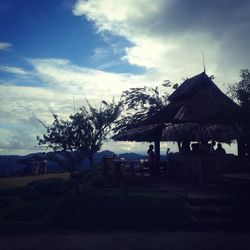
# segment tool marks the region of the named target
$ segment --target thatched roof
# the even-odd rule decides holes
[[[166,124],[158,124],[143,126],[136,128],[130,129],[113,137],[114,141],[130,141],[143,142],[145,141],[150,142],[154,141],[158,137],[162,141],[181,141],[185,140],[190,141],[206,141],[213,140],[221,142],[230,143],[234,140],[240,137],[241,132],[239,126],[215,124],[204,125],[197,123],[191,123],[175,124],[170,123]]]
[[[143,125],[155,123],[188,123],[192,122],[214,124],[233,124],[241,121],[240,112],[240,107],[221,91],[209,77],[204,72],[183,82],[169,97],[169,104],[158,113],[142,122]]]
[[[221,92],[215,91],[212,87],[207,89],[203,90],[198,93],[183,103],[173,119],[174,122],[182,122],[180,123],[188,122],[192,122],[226,124],[239,123],[240,119],[241,121],[240,114],[240,109],[238,105]]]
[[[163,135],[161,140],[172,141],[180,141],[184,139],[192,141],[199,141],[202,139],[213,140],[224,142],[229,142],[234,139],[238,138],[238,131],[234,125],[241,121],[240,110],[239,106],[235,103],[219,89],[211,79],[204,72],[183,82],[169,97],[169,104],[159,112],[143,121],[141,123],[140,127],[131,129],[114,137],[114,140],[143,141],[154,141],[157,136],[162,135],[162,129],[166,127],[163,131]]]
[[[157,138],[159,138],[160,139],[162,135],[162,130],[165,125],[161,124],[150,124],[152,125],[141,126],[137,128],[133,128],[114,136],[112,139],[116,141],[132,141],[143,142],[147,141],[148,142],[152,142]]]
[[[224,125],[217,124],[209,125],[203,125],[196,123],[186,123],[182,124],[166,124],[164,128],[162,134],[162,141],[181,141],[185,140],[190,141],[206,141],[213,140],[221,142],[230,143],[235,139],[239,138],[240,134],[240,130],[238,126]]]

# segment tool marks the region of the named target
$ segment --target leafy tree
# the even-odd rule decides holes
[[[154,88],[145,86],[142,88],[131,88],[123,92],[121,99],[123,103],[124,107],[124,112],[121,117],[116,123],[116,128],[115,126],[114,132],[119,133],[131,128],[138,126],[142,120],[146,119],[159,111],[168,104],[168,93],[160,94],[158,86]],[[162,85],[164,87],[172,87],[172,89],[176,89],[178,86],[178,84],[172,84],[166,79]]]
[[[241,78],[239,82],[232,85],[231,84],[229,91],[230,89],[231,94],[239,103],[244,112],[247,112],[248,116],[250,113],[250,70],[248,69],[244,69],[240,71],[240,78]],[[250,117],[248,118],[249,120],[250,118]]]
[[[104,142],[108,137],[113,123],[120,115],[122,107],[122,101],[117,104],[113,101],[110,103],[103,101],[99,108],[94,108],[91,104],[87,102],[87,107],[80,108],[79,111],[74,114],[70,115],[68,120],[60,119],[53,111],[52,113],[54,121],[50,126],[47,126],[43,123],[47,131],[42,137],[37,136],[38,144],[54,150],[55,151],[59,151],[66,157],[67,157],[70,164],[70,170],[71,174],[82,161],[84,157],[88,158],[94,170],[94,166],[93,157],[96,152],[100,150]]]
[[[244,142],[247,154],[250,156],[250,70],[248,69],[242,69],[240,72],[240,81],[234,84],[229,86],[229,92],[234,99],[240,104],[242,111],[244,119],[243,132],[243,137],[245,141],[246,142]]]
[[[85,117],[86,118],[85,122],[87,126],[87,133],[85,133],[85,147],[84,149],[88,158],[92,164],[93,162],[93,156],[96,152],[100,150],[102,146],[104,141],[107,140],[109,135],[111,131],[112,126],[121,113],[123,105],[121,101],[117,104],[113,101],[109,104],[103,101],[101,106],[97,109],[92,106],[88,103],[88,108],[83,107],[80,111],[73,116],[73,120],[75,121],[81,117]]]

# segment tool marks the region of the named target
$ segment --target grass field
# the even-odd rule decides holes
[[[75,191],[75,182],[70,181],[69,174],[65,173],[59,174],[52,174],[45,176],[38,176],[7,178],[0,179],[0,230],[13,229],[23,230],[24,229],[43,229],[41,228],[63,229],[129,229],[182,228],[187,226],[189,219],[184,196],[179,194],[169,193],[162,194],[146,190],[141,192],[131,189],[128,193],[121,189],[112,188],[106,189],[95,188],[94,190],[83,188],[79,193]]]
[[[150,192],[146,191],[140,192],[131,190],[128,194],[120,190],[111,190],[110,191],[88,190],[84,190],[78,195],[74,194],[70,194],[64,197],[60,202],[51,217],[52,227],[55,225],[67,229],[141,229],[154,229],[167,228],[175,229],[187,227],[190,219],[185,202],[185,197],[179,194],[169,193],[162,194],[155,192]]]
[[[42,175],[32,176],[14,177],[10,177],[0,178],[0,191],[3,190],[7,190],[15,188],[23,188],[29,184],[34,182],[43,180],[56,179],[69,180],[69,173],[55,173],[57,174]]]
[[[39,228],[43,224],[43,220],[55,205],[58,200],[63,194],[65,190],[56,190],[69,180],[69,173],[58,173],[54,174],[33,176],[17,177],[8,177],[0,179],[0,229],[4,230],[7,229],[25,229],[33,227]]]

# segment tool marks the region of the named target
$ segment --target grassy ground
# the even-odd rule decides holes
[[[69,180],[69,173],[62,173],[58,174],[50,174],[46,176],[39,175],[39,176],[18,177],[8,178],[0,178],[0,229],[22,229],[35,227],[39,227],[43,223],[43,219],[50,211],[63,193],[63,192],[55,189],[57,188]]]
[[[124,189],[118,189],[114,188],[102,189],[98,188],[92,189],[84,188],[77,192],[73,183],[69,179],[69,174],[65,173],[59,174],[52,174],[45,176],[38,176],[7,178],[0,179],[0,229],[50,229],[111,229],[156,229],[163,228],[167,229],[186,228],[189,222],[189,218],[184,196],[179,194],[171,193],[161,193],[145,191],[134,191],[130,188],[128,192]]]
[[[186,205],[184,196],[172,193],[167,193],[163,194],[155,192],[138,192],[131,190],[127,193],[121,190],[117,190],[111,189],[110,191],[88,190],[84,190],[79,194],[70,193],[64,197],[57,205],[50,219],[50,226],[55,228],[72,229],[145,229],[182,229],[188,227],[190,219]]]
[[[53,179],[57,179],[68,180],[69,178],[69,174],[67,173],[57,173],[55,174],[44,175],[30,176],[16,177],[12,177],[0,178],[0,192],[3,191],[13,189],[23,188],[27,186],[29,184],[37,181]]]

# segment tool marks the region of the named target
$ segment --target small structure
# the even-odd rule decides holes
[[[140,127],[131,129],[114,137],[115,140],[144,141],[155,141],[156,162],[159,166],[160,152],[160,141],[175,141],[184,143],[188,146],[191,141],[205,141],[214,140],[229,143],[234,139],[240,140],[240,130],[237,125],[242,121],[240,107],[221,91],[215,84],[210,77],[208,77],[204,71],[202,73],[184,81],[169,97],[169,104],[160,111],[142,122]]]

